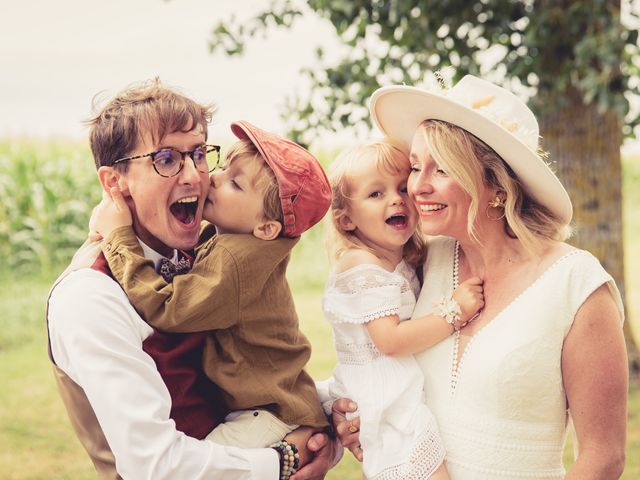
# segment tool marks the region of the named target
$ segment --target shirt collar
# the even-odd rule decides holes
[[[178,262],[178,252],[175,248],[171,257],[166,257],[157,252],[147,245],[139,238],[138,239],[143,251],[145,258],[153,261],[155,267],[157,268],[161,260],[165,258],[169,259],[171,262],[176,263]]]

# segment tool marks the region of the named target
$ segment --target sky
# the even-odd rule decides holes
[[[207,46],[213,25],[235,13],[241,20],[271,4],[269,0],[98,0],[15,1],[0,0],[0,138],[16,136],[86,139],[87,130],[82,122],[91,115],[94,95],[107,99],[131,83],[159,76],[163,82],[204,103],[214,102],[219,109],[214,124],[210,129],[211,138],[230,136],[228,125],[233,120],[244,119],[278,133],[285,133],[278,111],[286,96],[301,87],[300,68],[314,64],[314,47],[320,43],[338,46],[329,23],[313,16],[301,20],[293,30],[272,31],[266,38],[252,41],[241,58],[229,58],[222,52],[211,54]]]
[[[243,119],[280,134],[285,134],[279,112],[286,96],[304,87],[299,71],[314,64],[314,48],[321,43],[328,52],[339,52],[339,46],[330,23],[311,15],[300,20],[292,30],[272,30],[266,37],[251,41],[242,57],[229,58],[222,51],[212,55],[207,47],[212,25],[235,14],[240,20],[250,18],[251,14],[269,6],[271,0],[11,0],[0,0],[0,138],[27,136],[41,138],[61,137],[85,141],[88,132],[82,121],[91,116],[93,97],[109,98],[131,83],[159,76],[163,82],[204,103],[214,102],[219,109],[209,136],[224,144],[232,139],[227,126],[234,120]],[[627,144],[626,150],[640,151],[640,141]]]

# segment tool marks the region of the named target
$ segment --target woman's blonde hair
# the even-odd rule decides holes
[[[374,161],[379,171],[393,176],[403,171],[409,176],[410,168],[407,154],[400,146],[390,139],[384,139],[367,143],[344,151],[328,166],[328,177],[332,191],[331,218],[327,231],[326,241],[330,259],[335,262],[346,251],[352,249],[366,249],[376,254],[373,250],[366,247],[358,240],[354,232],[344,230],[339,223],[339,219],[343,214],[348,214],[353,186],[350,176],[356,166],[367,161]],[[403,258],[414,268],[423,262],[426,252],[425,243],[418,227],[404,247]]]
[[[456,181],[471,198],[467,221],[467,230],[471,238],[478,240],[476,229],[476,220],[479,214],[484,214],[486,206],[479,204],[480,191],[484,188],[494,189],[505,193],[504,217],[505,229],[509,235],[520,240],[526,250],[532,254],[540,250],[545,240],[564,240],[570,236],[571,230],[569,226],[550,210],[541,204],[526,192],[522,184],[511,168],[492,148],[469,132],[448,122],[437,120],[426,120],[417,128],[423,132],[427,144],[434,159],[447,173],[449,177]]]
[[[235,160],[241,157],[248,157],[260,160],[261,164],[260,172],[256,178],[253,186],[263,193],[263,212],[266,219],[279,221],[284,227],[284,217],[281,203],[279,186],[275,175],[253,143],[247,140],[239,140],[230,146],[225,156],[225,164],[227,167]],[[281,233],[283,236],[284,228]]]

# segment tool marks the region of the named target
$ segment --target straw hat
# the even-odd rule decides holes
[[[524,102],[507,90],[475,76],[467,75],[449,90],[431,91],[411,86],[394,86],[382,87],[375,91],[370,100],[370,111],[374,121],[383,134],[401,141],[409,151],[413,136],[419,124],[428,119],[442,120],[460,127],[476,136],[494,149],[516,174],[527,192],[540,203],[548,208],[568,224],[572,217],[572,204],[566,191],[558,179],[538,153],[539,129],[536,118]]]

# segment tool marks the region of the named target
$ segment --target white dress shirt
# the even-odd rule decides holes
[[[244,449],[223,446],[207,441],[197,440],[176,430],[174,421],[170,418],[171,398],[153,360],[142,348],[143,341],[153,333],[153,329],[139,316],[118,284],[104,273],[88,268],[81,268],[66,275],[53,289],[49,301],[48,324],[52,355],[57,366],[82,388],[92,406],[115,458],[117,471],[125,479],[162,479],[223,480],[277,479],[279,475],[278,454],[272,449]],[[145,256],[156,262],[162,257],[144,244]]]

